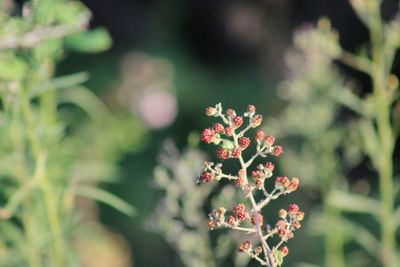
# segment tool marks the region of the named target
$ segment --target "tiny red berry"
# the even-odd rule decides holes
[[[235,116],[233,119],[233,125],[237,127],[239,127],[243,124],[243,120],[241,116]]]
[[[237,205],[233,207],[232,211],[236,213],[239,212],[244,212],[246,208],[244,204],[240,203],[238,204]]]
[[[298,214],[296,213],[300,210],[299,209],[298,205],[294,204],[290,204],[292,205],[289,205],[288,212],[290,215],[293,215]]]
[[[265,138],[265,142],[269,147],[273,146],[273,145],[275,141],[275,137],[273,136],[267,135]]]
[[[212,181],[214,177],[213,176],[210,172],[206,172],[202,174],[200,178],[200,181],[206,183]]]
[[[234,216],[231,215],[227,217],[226,222],[228,224],[233,226],[233,224],[234,226],[236,221],[234,217]]]
[[[225,132],[226,136],[232,136],[233,135],[233,131],[232,127],[229,126],[225,128]]]
[[[250,144],[250,139],[247,137],[241,137],[239,140],[239,145],[244,149],[246,149]]]
[[[287,233],[286,229],[281,228],[281,229],[278,230],[278,234],[281,238],[285,237]]]
[[[241,212],[237,212],[237,215],[236,213],[238,220],[242,222],[242,221],[246,220],[247,216],[247,213],[243,211],[239,211]]]
[[[282,254],[282,256],[284,256],[288,255],[289,251],[289,249],[285,246],[283,246],[280,250]]]
[[[241,154],[241,149],[239,148],[234,148],[232,151],[232,157],[235,158],[239,158]]]
[[[217,133],[223,133],[224,131],[224,126],[220,123],[215,123],[213,127],[213,130]]]
[[[252,215],[251,219],[251,223],[254,225],[256,225],[258,220],[258,224],[258,225],[262,225],[263,223],[263,216],[260,214],[256,214],[258,215],[257,217],[254,213],[254,215]],[[256,218],[258,218],[258,219],[256,222]]]
[[[222,160],[225,160],[229,158],[229,150],[225,149],[221,147],[217,149],[217,157]]]
[[[213,130],[209,128],[205,129],[204,129],[201,135],[201,140],[206,143],[211,143],[215,135],[215,134],[214,130]]]
[[[265,168],[269,171],[272,172],[274,169],[274,164],[270,162],[266,162],[265,164]]]
[[[255,135],[255,139],[258,140],[263,140],[265,136],[265,135],[264,131],[260,130],[258,130]]]
[[[273,155],[278,156],[283,152],[283,147],[281,146],[275,146],[273,151]]]

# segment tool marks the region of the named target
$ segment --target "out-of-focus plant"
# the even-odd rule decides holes
[[[133,214],[133,208],[122,200],[96,186],[97,182],[108,181],[115,176],[116,168],[115,163],[121,153],[139,146],[144,132],[140,123],[123,114],[112,114],[96,96],[80,84],[87,80],[85,72],[55,78],[56,61],[64,55],[65,47],[81,52],[98,52],[110,47],[111,41],[107,32],[101,29],[86,31],[90,14],[84,6],[77,1],[54,0],[37,0],[16,4],[12,1],[3,1],[0,5],[0,93],[1,99],[0,122],[0,181],[1,185],[0,196],[1,201],[0,218],[0,266],[28,266],[32,267],[51,266],[79,266],[80,262],[74,251],[74,238],[80,217],[75,204],[77,196],[87,197],[104,202],[127,214]],[[77,106],[88,113],[90,118],[79,122],[69,114],[78,114],[72,105]]]
[[[174,247],[185,266],[196,267],[212,267],[223,266],[223,263],[230,257],[236,241],[240,240],[240,236],[234,236],[226,234],[222,234],[216,237],[216,242],[213,242],[213,238],[209,233],[209,229],[206,223],[205,207],[210,199],[213,205],[228,205],[233,204],[237,196],[234,187],[227,187],[218,195],[212,194],[216,189],[216,184],[212,183],[202,186],[198,186],[195,182],[199,173],[203,169],[203,165],[205,158],[205,154],[194,148],[187,148],[181,155],[177,150],[175,146],[170,142],[166,142],[164,149],[160,156],[160,165],[156,167],[154,174],[156,186],[160,189],[164,191],[165,195],[158,206],[156,214],[157,218],[153,222],[152,229],[162,234],[170,244]],[[245,257],[235,256],[233,260],[236,267],[245,266],[249,260]]]
[[[340,164],[340,159],[337,153],[342,144],[341,139],[345,134],[345,130],[337,121],[340,114],[340,107],[332,97],[336,93],[342,89],[343,81],[335,67],[331,65],[332,58],[341,53],[337,43],[338,36],[330,27],[329,22],[323,18],[315,29],[310,27],[301,29],[294,34],[294,47],[287,52],[286,62],[290,72],[287,80],[281,83],[278,91],[281,97],[289,102],[279,120],[270,119],[270,125],[277,127],[274,131],[294,144],[286,152],[282,160],[283,168],[290,173],[295,173],[303,177],[305,186],[315,188],[320,192],[322,201],[322,214],[314,209],[312,218],[320,218],[319,222],[311,220],[313,231],[319,230],[323,231],[325,239],[326,258],[325,266],[345,266],[343,249],[344,239],[342,228],[340,227],[341,219],[340,211],[328,202],[328,197],[332,191],[344,186],[342,181],[344,169]],[[325,225],[318,229],[317,225]],[[300,146],[295,144],[300,142]]]
[[[400,44],[400,15],[389,22],[383,22],[380,13],[380,1],[359,1],[353,0],[352,6],[370,31],[370,42],[355,54],[346,51],[340,47],[337,33],[332,30],[327,19],[321,19],[317,27],[312,27],[300,30],[295,34],[293,50],[289,51],[288,62],[291,72],[291,78],[283,84],[280,91],[290,102],[282,118],[281,134],[302,141],[301,147],[295,152],[288,152],[284,166],[310,179],[309,184],[320,190],[323,206],[323,223],[312,223],[312,229],[317,225],[323,225],[326,243],[326,266],[365,266],[360,257],[350,257],[352,252],[344,248],[346,241],[355,241],[378,262],[387,267],[398,266],[396,232],[399,226],[400,208],[395,206],[398,192],[394,166],[394,153],[396,141],[399,135],[399,98],[398,79],[392,72],[394,56]],[[352,170],[360,165],[363,158],[365,154],[373,168],[372,174],[376,173],[379,181],[379,192],[357,192],[357,185],[343,179]],[[335,63],[339,62],[368,75],[371,80],[371,93],[358,94],[349,82],[345,83]],[[372,218],[371,222],[361,223],[340,213],[359,213]],[[376,236],[371,226],[377,222],[380,228],[380,235]],[[296,164],[299,151],[307,164]],[[357,183],[368,184],[362,180]],[[379,194],[376,198],[371,194]],[[291,155],[296,153],[296,159]]]
[[[271,201],[296,190],[299,184],[298,178],[289,179],[285,176],[277,176],[270,186],[271,181],[269,178],[273,176],[274,165],[270,161],[259,163],[256,169],[249,169],[261,158],[265,158],[270,155],[278,156],[283,152],[283,148],[275,144],[275,137],[266,134],[260,129],[254,135],[256,153],[249,153],[246,149],[250,147],[251,139],[245,135],[248,131],[259,127],[262,122],[262,116],[256,113],[255,106],[249,105],[243,116],[239,115],[231,108],[224,111],[221,104],[206,109],[206,115],[221,119],[222,123],[216,123],[210,128],[205,129],[200,136],[204,143],[218,145],[217,155],[220,160],[235,159],[239,161],[240,167],[236,175],[227,174],[222,169],[222,163],[205,162],[204,173],[200,176],[199,181],[205,183],[226,179],[233,182],[241,190],[250,205],[250,209],[241,202],[234,206],[231,212],[227,212],[226,207],[221,207],[217,210],[212,211],[209,215],[209,224],[210,229],[221,228],[228,228],[232,230],[243,232],[254,237],[254,247],[250,240],[246,240],[239,245],[238,250],[258,261],[261,265],[270,266],[282,266],[283,258],[289,253],[288,249],[284,244],[290,239],[294,237],[294,231],[299,228],[304,217],[304,212],[300,211],[296,204],[291,204],[287,210],[283,209],[279,211],[280,220],[276,222],[274,227],[270,227],[271,221],[263,218],[262,211]],[[268,186],[274,189],[268,190]]]

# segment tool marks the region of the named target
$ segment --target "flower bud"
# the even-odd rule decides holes
[[[280,209],[279,212],[279,217],[283,219],[286,218],[287,215],[287,211],[283,209]]]
[[[288,255],[289,251],[289,249],[285,246],[283,246],[280,250],[282,254],[282,256],[284,256]]]
[[[260,141],[264,139],[265,135],[265,134],[262,130],[258,130],[255,135],[255,139],[257,140],[261,140]]]
[[[253,105],[248,105],[247,110],[247,112],[250,114],[248,115],[252,115],[255,114],[256,110],[255,106]]]
[[[253,119],[251,120],[250,124],[252,128],[255,128],[261,125],[262,121],[262,116],[260,115],[255,115]]]

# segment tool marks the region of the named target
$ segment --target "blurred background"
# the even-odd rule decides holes
[[[93,13],[90,27],[105,27],[110,33],[113,43],[112,48],[100,54],[90,54],[68,53],[57,67],[57,74],[61,75],[82,70],[88,71],[90,78],[86,85],[104,100],[109,107],[122,105],[141,121],[148,131],[139,141],[140,147],[133,152],[127,152],[119,163],[121,178],[118,183],[103,186],[107,189],[133,205],[138,213],[132,218],[103,205],[99,207],[100,220],[117,235],[117,242],[123,247],[120,251],[131,258],[132,266],[185,266],[174,247],[160,234],[152,230],[152,221],[157,219],[158,205],[164,194],[154,184],[154,169],[160,162],[160,154],[167,140],[176,144],[178,150],[182,150],[192,143],[196,144],[196,134],[212,122],[204,114],[205,107],[221,102],[224,106],[244,110],[248,104],[254,104],[266,118],[279,116],[288,104],[279,95],[277,88],[289,73],[284,54],[292,44],[292,36],[295,29],[316,23],[320,17],[328,17],[340,36],[340,46],[349,51],[353,51],[368,40],[368,30],[359,19],[347,0],[250,0],[246,1],[228,0],[184,0],[168,1],[146,0],[121,0],[107,1],[85,0],[83,2]],[[323,265],[323,242],[320,236],[313,234],[309,227],[300,230],[296,239],[288,243],[292,250],[284,266],[294,266],[294,262],[306,262],[319,266]],[[316,190],[301,189],[291,196],[307,212],[320,203],[320,197]],[[341,74],[351,76],[359,85],[361,94],[368,92],[369,80],[367,76],[338,64]],[[383,18],[391,20],[398,11],[398,0],[385,0],[382,6]],[[352,177],[357,177],[360,173],[368,178],[361,166]],[[231,262],[227,260],[219,266],[231,266]],[[398,62],[396,58],[394,71],[398,70]],[[202,145],[202,151],[212,151]],[[195,177],[185,177],[194,183]],[[288,203],[287,198],[278,204]],[[339,118],[345,121],[346,114]],[[270,127],[268,118],[266,128]],[[278,135],[277,131],[270,134]]]

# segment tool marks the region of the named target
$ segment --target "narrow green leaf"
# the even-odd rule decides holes
[[[368,229],[361,225],[353,221],[347,220],[349,219],[342,218],[340,223],[342,224],[342,228],[345,230],[347,234],[351,236],[354,241],[356,242],[367,251],[374,257],[379,260],[379,241]]]
[[[136,210],[129,204],[116,196],[108,192],[98,188],[87,186],[78,186],[76,189],[76,194],[80,196],[90,198],[98,201],[108,205],[125,214],[129,216],[133,216],[136,214]]]
[[[88,32],[83,32],[74,34],[69,36],[65,38],[65,45],[69,48],[78,52],[89,53],[95,53],[104,51],[110,48],[112,44],[112,40],[108,33],[105,29],[101,28],[97,28]]]
[[[105,117],[109,116],[109,112],[107,108],[104,104],[96,95],[86,88],[82,86],[77,86],[77,87],[67,90],[62,91],[57,95],[59,103],[68,103],[73,104],[81,108],[88,113],[88,115],[92,117],[92,119],[98,122],[104,121]]]
[[[81,73],[76,73],[56,78],[39,85],[34,86],[31,90],[30,95],[30,97],[35,97],[42,93],[52,90],[64,89],[73,87],[83,83],[84,82],[88,80],[89,76],[87,72],[79,72]]]
[[[333,206],[347,212],[366,213],[371,215],[378,216],[378,212],[380,208],[378,201],[361,195],[352,194],[336,190],[329,194],[327,201]]]

